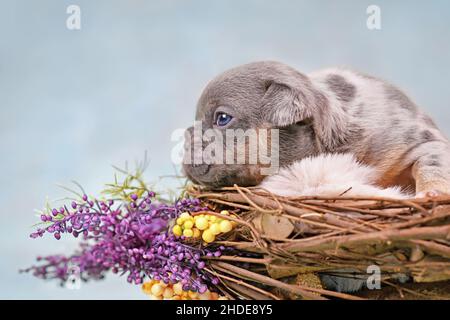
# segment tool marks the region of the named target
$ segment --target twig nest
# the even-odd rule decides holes
[[[298,297],[313,298],[318,291],[305,282],[303,286],[287,286],[280,280],[299,274],[336,274],[337,271],[352,268],[355,276],[369,276],[369,267],[377,267],[381,273],[382,287],[394,286],[400,290],[406,285],[398,279],[400,275],[414,284],[421,282],[432,282],[439,286],[441,282],[450,280],[450,245],[448,238],[450,231],[450,196],[430,199],[394,199],[381,196],[356,197],[346,194],[335,197],[317,196],[291,197],[278,196],[250,188],[236,186],[213,191],[194,186],[188,193],[200,200],[213,211],[227,210],[235,212],[240,227],[231,229],[221,240],[223,244],[234,248],[237,253],[221,261],[211,260],[209,267],[220,276],[232,278],[237,282],[230,283],[230,296],[238,298],[259,298],[262,290],[253,290],[245,286],[240,288],[236,283],[263,283],[268,292],[262,293],[266,298],[273,299],[270,288],[289,291]],[[319,298],[334,297],[346,299],[356,299],[355,294],[344,294],[320,289]],[[207,243],[216,237],[217,228],[214,221],[207,220],[210,226],[203,231]],[[219,222],[220,231],[225,231],[229,228],[222,228]],[[298,223],[306,227],[298,229]]]

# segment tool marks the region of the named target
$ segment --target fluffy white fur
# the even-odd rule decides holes
[[[409,195],[401,192],[400,188],[396,187],[388,188],[384,189],[376,186],[375,183],[379,175],[374,168],[359,163],[352,154],[326,154],[303,159],[285,168],[281,168],[278,174],[267,177],[259,186],[264,189],[281,196],[325,196],[336,197],[344,193],[347,196],[380,196],[392,198],[408,198]]]

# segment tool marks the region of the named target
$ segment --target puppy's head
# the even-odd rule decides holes
[[[257,62],[237,67],[220,74],[206,86],[198,102],[196,114],[197,125],[187,130],[184,165],[185,174],[195,182],[212,187],[228,186],[236,183],[242,186],[257,185],[264,177],[260,169],[271,165],[260,161],[261,157],[255,162],[255,152],[260,152],[260,146],[255,147],[251,144],[265,142],[270,151],[266,154],[278,158],[280,167],[317,152],[317,140],[327,143],[327,133],[330,129],[322,129],[328,125],[324,120],[328,106],[326,97],[313,86],[307,77],[292,68],[278,62]],[[212,142],[222,142],[222,147],[209,148]],[[239,144],[238,136],[244,133],[250,133],[244,136],[244,144]],[[239,152],[245,152],[245,163],[238,159]],[[227,140],[227,134],[234,133],[235,137]],[[252,139],[255,133],[258,138]],[[216,161],[219,157],[224,161]],[[277,130],[277,134],[270,130]],[[276,136],[278,141],[274,143]]]

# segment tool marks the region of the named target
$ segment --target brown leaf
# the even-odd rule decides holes
[[[263,213],[255,218],[254,222],[256,227],[265,235],[273,239],[286,239],[291,234],[294,229],[293,223],[288,219],[282,216],[278,216],[265,213]]]

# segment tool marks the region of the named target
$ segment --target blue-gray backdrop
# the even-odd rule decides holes
[[[74,242],[49,239],[32,240],[27,237],[36,218],[32,209],[41,208],[47,195],[51,200],[64,194],[55,184],[59,182],[67,185],[74,178],[94,195],[112,176],[111,164],[123,164],[125,160],[140,159],[148,149],[151,163],[147,173],[148,178],[174,173],[170,153],[173,146],[169,136],[174,129],[189,125],[193,118],[196,100],[202,88],[209,79],[224,69],[247,62],[265,59],[279,60],[292,65],[305,72],[334,65],[346,65],[384,78],[400,86],[434,117],[446,133],[450,133],[450,60],[450,1],[385,1],[381,0],[257,1],[181,1],[43,0],[39,1],[1,0],[0,8],[0,298],[145,298],[138,288],[128,284],[123,278],[109,277],[107,281],[83,285],[81,290],[70,290],[17,273],[18,269],[30,265],[37,253],[48,254],[71,250]],[[72,3],[81,7],[81,30],[71,31],[66,28],[66,7]],[[369,30],[366,26],[366,9],[371,3],[381,7],[381,30]]]

